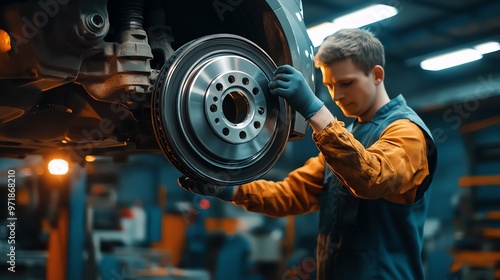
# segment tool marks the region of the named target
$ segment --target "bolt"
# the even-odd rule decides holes
[[[104,26],[105,25],[105,21],[104,17],[100,14],[96,13],[92,14],[91,14],[86,17],[86,25],[90,32],[94,33],[98,33]]]

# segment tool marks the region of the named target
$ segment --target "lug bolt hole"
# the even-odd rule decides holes
[[[248,78],[244,78],[243,77],[242,82],[244,85],[248,85],[249,83],[249,79]]]
[[[223,89],[223,85],[220,83],[218,83],[216,84],[216,88],[218,91],[222,91]]]
[[[231,75],[228,77],[229,84],[230,83],[234,83],[235,81],[235,77]]]
[[[239,133],[240,140],[241,139],[246,139],[247,135],[246,132],[242,131]]]
[[[254,121],[254,127],[255,129],[259,129],[261,126],[260,122],[256,121],[255,123]]]
[[[253,88],[252,93],[255,95],[259,94],[259,92],[260,92],[258,88]]]
[[[225,136],[228,136],[230,132],[231,131],[227,128],[224,128],[222,131]]]
[[[218,107],[214,104],[210,106],[210,111],[212,112],[216,112],[218,109]]]
[[[259,107],[258,112],[258,114],[263,115],[265,111],[266,110],[262,107]]]

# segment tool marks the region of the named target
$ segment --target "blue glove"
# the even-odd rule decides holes
[[[212,196],[220,199],[226,201],[230,201],[234,191],[234,187],[228,186],[225,187],[213,185],[205,183],[201,183],[197,181],[191,179],[185,176],[182,176],[177,179],[179,185],[186,190],[199,195]]]
[[[280,96],[286,99],[286,100],[291,107],[302,115],[306,120],[312,117],[324,104],[312,91],[301,72],[289,65],[281,65],[274,72],[274,79],[268,84],[271,94]]]

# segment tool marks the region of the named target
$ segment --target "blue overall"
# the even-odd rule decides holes
[[[401,280],[424,279],[421,255],[423,243],[423,228],[429,203],[430,192],[429,188],[435,169],[437,158],[436,148],[430,132],[418,115],[407,105],[403,97],[399,95],[376,112],[373,121],[360,123],[355,121],[349,129],[356,139],[362,143],[366,149],[378,140],[382,132],[393,122],[400,119],[408,119],[419,126],[425,133],[427,140],[429,172],[430,174],[417,191],[416,201],[411,204],[401,204],[393,203],[384,199],[368,200],[359,199],[352,195],[346,187],[340,182],[326,164],[324,187],[320,201],[320,212],[319,231],[317,247],[318,269],[318,279],[363,280],[368,279]]]

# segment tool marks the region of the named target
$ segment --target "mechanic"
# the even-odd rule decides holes
[[[429,187],[434,173],[437,157],[437,151],[430,132],[422,120],[406,103],[401,94],[391,100],[384,86],[384,46],[370,31],[359,29],[342,29],[324,39],[315,56],[315,66],[321,69],[324,83],[327,87],[332,98],[346,116],[355,118],[353,124],[346,128],[344,122],[337,120],[320,99],[315,96],[302,74],[288,64],[277,68],[273,79],[269,84],[270,92],[286,99],[290,106],[307,119],[313,130],[312,137],[319,150],[318,156],[311,158],[302,166],[293,171],[281,182],[258,180],[235,187],[220,187],[197,182],[185,177],[178,178],[180,186],[194,193],[214,196],[241,206],[247,210],[277,217],[302,214],[312,211],[319,211],[320,219],[316,256],[318,279],[424,279],[422,259],[423,228],[429,203],[430,192]]]

